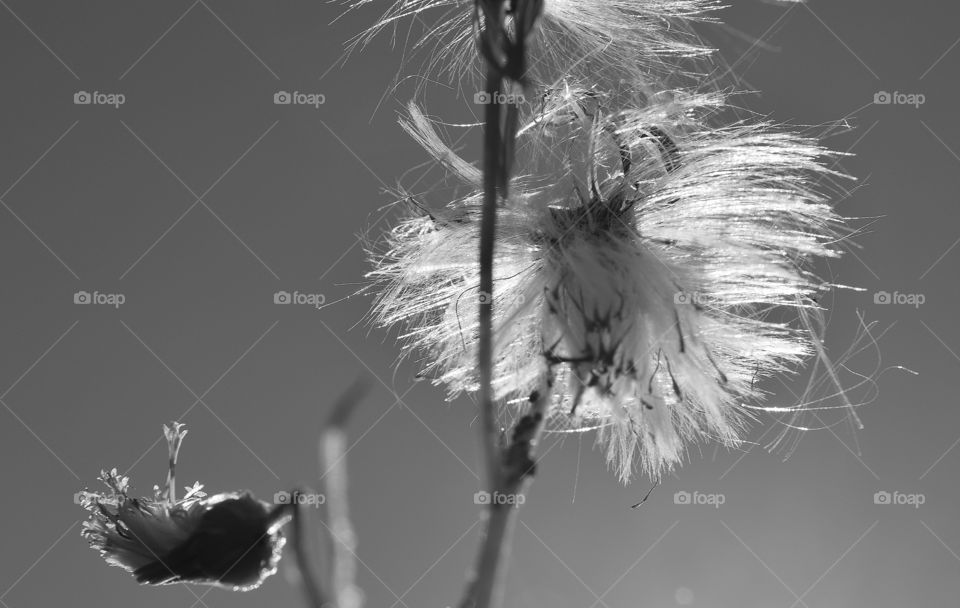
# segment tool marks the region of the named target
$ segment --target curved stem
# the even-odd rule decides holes
[[[293,520],[292,519],[293,530],[292,537],[296,561],[307,603],[310,608],[323,608],[327,606],[332,606],[314,569],[309,555],[308,542],[308,532],[304,513],[305,505],[292,504]]]

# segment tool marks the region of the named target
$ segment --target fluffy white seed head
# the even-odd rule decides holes
[[[688,442],[708,438],[735,445],[748,405],[761,399],[756,379],[794,368],[812,354],[812,335],[797,319],[797,309],[817,307],[811,298],[826,286],[808,271],[811,259],[832,255],[838,219],[817,191],[817,181],[832,176],[818,161],[826,152],[814,143],[763,124],[736,124],[722,128],[709,127],[709,115],[723,104],[717,96],[675,95],[660,100],[638,99],[635,106],[614,111],[590,88],[570,85],[548,94],[519,135],[516,173],[507,202],[499,209],[494,264],[494,389],[505,402],[526,400],[549,364],[560,379],[548,415],[553,424],[582,428],[600,426],[608,457],[624,481],[637,463],[654,478],[681,461]],[[379,325],[402,325],[406,352],[419,353],[427,375],[447,387],[450,397],[476,389],[477,304],[479,279],[477,256],[482,192],[476,191],[433,212],[416,205],[373,253],[375,268],[370,274],[378,293],[374,314]],[[467,185],[476,187],[479,172],[446,147],[421,113],[414,109],[405,127]]]

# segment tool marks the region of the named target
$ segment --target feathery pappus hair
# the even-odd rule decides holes
[[[106,492],[81,491],[77,494],[80,504],[90,513],[81,533],[109,564],[130,572],[139,583],[154,585],[185,583],[210,585],[237,591],[247,591],[259,587],[265,579],[275,573],[285,541],[280,529],[291,516],[289,505],[274,506],[256,499],[249,492],[230,492],[207,496],[199,482],[188,488],[183,498],[176,499],[175,467],[181,443],[186,431],[181,423],[163,427],[169,452],[169,472],[163,488],[155,486],[153,498],[134,498],[129,495],[129,478],[118,474],[116,469],[101,472],[100,480],[108,487]]]
[[[546,0],[535,30],[527,42],[530,48],[529,75],[532,80],[546,83],[553,82],[560,76],[607,74],[614,81],[625,78],[635,82],[678,75],[677,60],[704,57],[712,52],[692,29],[692,22],[715,22],[712,13],[724,6],[717,0]],[[457,80],[479,66],[476,45],[477,28],[486,26],[475,10],[475,0],[396,0],[375,24],[354,40],[353,46],[365,44],[385,29],[395,28],[405,21],[422,20],[428,24],[426,34],[419,39],[413,50],[427,53],[426,74],[436,74]],[[506,0],[505,26],[508,32],[513,26],[513,0]],[[373,0],[344,0],[350,11],[369,5]]]
[[[547,415],[553,425],[595,429],[622,481],[628,481],[636,464],[654,479],[680,462],[690,441],[709,439],[735,446],[753,405],[763,400],[756,380],[794,369],[819,350],[814,328],[801,321],[819,309],[813,297],[830,286],[810,272],[814,258],[835,256],[841,221],[818,190],[818,181],[838,176],[820,162],[828,153],[814,142],[761,123],[737,123],[719,128],[709,125],[710,116],[724,105],[720,95],[674,95],[640,101],[625,109],[608,109],[602,93],[571,85],[547,92],[518,134],[516,170],[508,197],[498,210],[494,260],[494,396],[512,404],[528,399],[549,367],[558,379]],[[413,200],[407,214],[371,252],[375,323],[384,326],[401,325],[405,354],[418,353],[426,375],[447,388],[449,397],[477,390],[478,299],[492,296],[479,293],[478,240],[483,192],[479,190],[480,172],[447,147],[423,113],[413,105],[402,126],[473,192],[435,211]]]

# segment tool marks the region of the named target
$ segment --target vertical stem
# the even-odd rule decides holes
[[[345,459],[347,441],[344,431],[339,426],[332,426],[324,431],[320,443],[320,456],[323,469],[326,473],[325,484],[326,512],[332,540],[332,560],[330,576],[331,591],[337,608],[359,608],[362,596],[355,583],[356,565],[355,561],[356,535],[350,519],[347,492],[347,475]]]
[[[291,507],[293,511],[293,531],[292,538],[297,565],[301,579],[301,582],[309,608],[323,608],[332,605],[323,590],[323,586],[317,576],[309,558],[308,541],[304,510],[306,505],[293,504]]]
[[[486,527],[473,579],[461,604],[462,608],[498,608],[502,600],[505,567],[510,547],[509,539],[514,523],[517,499],[533,471],[532,449],[542,423],[544,405],[549,397],[531,397],[531,412],[522,417],[515,427],[511,444],[501,450],[495,419],[493,388],[493,280],[497,209],[500,197],[506,198],[519,116],[517,107],[509,107],[504,118],[499,103],[506,73],[523,74],[523,40],[540,8],[539,4],[517,8],[516,1],[511,5],[523,19],[517,30],[519,42],[508,40],[504,26],[504,0],[477,0],[477,9],[485,21],[480,43],[482,51],[487,60],[483,179],[484,194],[480,228],[479,333],[478,342],[479,394],[483,449],[486,457],[488,500]],[[552,381],[548,370],[544,389],[534,395],[548,394]],[[507,66],[500,66],[494,56],[504,49]]]
[[[487,461],[487,491],[491,499],[500,490],[502,476],[500,452],[496,426],[492,387],[493,365],[492,339],[493,287],[493,263],[499,186],[506,178],[500,174],[503,169],[500,106],[498,102],[503,77],[495,66],[488,66],[486,81],[487,104],[485,110],[484,153],[483,177],[484,193],[481,222],[479,262],[480,267],[479,330],[478,361],[480,381],[480,401],[482,424],[482,441]],[[500,572],[509,544],[506,540],[509,536],[511,506],[495,505],[491,502],[487,516],[486,528],[473,580],[463,601],[463,608],[488,608],[494,605],[495,588],[499,587]]]
[[[327,526],[331,539],[331,552],[328,576],[332,598],[331,608],[359,608],[362,603],[362,593],[356,584],[356,535],[351,521],[348,497],[347,446],[346,424],[353,412],[370,389],[370,378],[361,377],[339,397],[321,433],[318,444],[319,460],[323,476]]]
[[[552,396],[553,376],[552,370],[548,368],[543,375],[541,388],[531,396],[529,411],[516,424],[509,447],[505,451],[498,484],[490,489],[485,532],[477,561],[474,577],[460,608],[495,608],[501,605],[504,588],[504,576],[510,550],[510,540],[517,510],[518,497],[523,494],[534,471],[533,451],[542,431],[544,418]]]
[[[297,499],[302,492],[296,488],[291,495],[293,499],[288,506],[293,512],[293,547],[308,608],[358,608],[362,601],[362,594],[355,582],[356,566],[355,562],[356,536],[350,520],[347,493],[346,445],[347,441],[345,427],[350,416],[369,390],[370,381],[362,376],[338,398],[329,417],[321,431],[318,442],[319,462],[323,475],[328,524],[323,525],[331,537],[330,562],[325,568],[314,567],[310,555],[306,506]],[[317,535],[324,545],[324,535]]]
[[[484,198],[481,217],[479,262],[480,270],[478,363],[480,384],[479,395],[484,450],[487,463],[487,487],[492,492],[498,486],[500,466],[492,387],[493,367],[492,336],[493,290],[493,266],[496,226],[496,215],[498,200],[498,187],[504,167],[502,157],[500,105],[496,103],[500,95],[502,78],[496,67],[489,65],[486,81],[487,104],[485,108],[484,159],[483,171]]]
[[[476,575],[461,608],[488,608],[501,606],[504,584],[503,576],[510,550],[510,541],[516,508],[512,505],[491,503],[487,511],[487,519],[485,532],[478,560]]]

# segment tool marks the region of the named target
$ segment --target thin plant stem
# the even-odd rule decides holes
[[[485,533],[481,546],[475,578],[461,608],[488,608],[502,605],[505,566],[508,560],[511,545],[510,540],[515,519],[513,515],[517,508],[507,504],[495,505],[491,504],[487,511],[487,517]]]
[[[298,570],[300,575],[301,582],[309,608],[326,608],[333,605],[326,594],[309,557],[307,524],[304,511],[307,507],[304,505],[292,504],[293,515],[292,522],[293,527],[292,542]]]
[[[533,452],[542,432],[546,411],[552,398],[553,378],[552,368],[548,368],[543,375],[540,388],[531,397],[529,410],[516,424],[510,444],[504,451],[499,483],[489,494],[485,531],[477,561],[474,580],[469,587],[461,608],[496,608],[501,606],[505,583],[505,574],[511,546],[510,540],[515,522],[517,497],[524,493],[535,470]]]
[[[487,461],[487,493],[492,498],[500,490],[503,476],[492,390],[493,361],[492,352],[493,266],[499,184],[506,180],[499,174],[503,169],[500,106],[497,102],[502,84],[502,77],[498,67],[490,65],[487,70],[485,90],[488,102],[485,108],[483,184],[484,188],[484,200],[482,209],[479,258],[480,276],[478,364],[480,381],[479,399],[481,408],[482,442]],[[487,516],[486,526],[473,580],[462,603],[462,608],[488,608],[492,606],[501,575],[499,571],[509,545],[506,541],[509,535],[511,518],[506,510],[497,508],[491,503]]]
[[[492,341],[493,288],[493,267],[498,199],[498,185],[502,179],[500,174],[504,167],[502,157],[500,105],[496,101],[500,94],[502,78],[498,69],[489,65],[486,80],[487,103],[485,109],[483,182],[484,190],[480,232],[479,257],[480,274],[479,287],[479,337],[478,341],[479,395],[482,441],[487,463],[487,487],[491,492],[498,485],[500,464],[497,447],[497,432],[492,389],[493,364]]]
[[[503,116],[499,101],[507,77],[518,79],[524,76],[524,40],[541,7],[538,3],[514,7],[525,25],[517,27],[517,40],[510,41],[505,34],[503,0],[477,0],[477,11],[485,21],[480,42],[481,54],[487,59],[483,178],[484,194],[481,217],[479,252],[479,325],[478,348],[479,394],[482,441],[486,462],[488,501],[485,530],[472,581],[461,604],[462,608],[497,608],[501,604],[511,535],[515,519],[515,500],[500,501],[499,497],[514,498],[521,493],[534,468],[532,450],[540,431],[552,386],[552,370],[546,370],[542,390],[531,396],[531,410],[515,426],[511,444],[502,448],[496,423],[493,389],[493,352],[494,258],[497,212],[501,197],[506,201],[518,122],[518,109],[511,104]],[[505,50],[506,65],[498,65],[497,50]]]
[[[293,547],[308,608],[359,608],[363,595],[355,583],[356,563],[356,536],[349,515],[349,504],[347,498],[346,439],[345,427],[352,413],[370,389],[370,379],[361,376],[339,397],[320,433],[318,448],[326,508],[325,515],[329,523],[323,525],[331,537],[329,545],[329,563],[316,568],[310,557],[308,525],[305,504],[300,504],[299,497],[305,493],[297,488],[292,494],[289,506],[293,512]],[[320,534],[321,551],[327,545],[325,535]]]
[[[369,389],[369,380],[360,379],[340,397],[321,434],[318,446],[321,469],[324,473],[324,494],[329,531],[332,536],[330,574],[329,578],[336,608],[359,608],[362,602],[362,594],[355,583],[356,567],[356,535],[350,518],[347,488],[346,451],[347,441],[345,426],[351,414]]]

